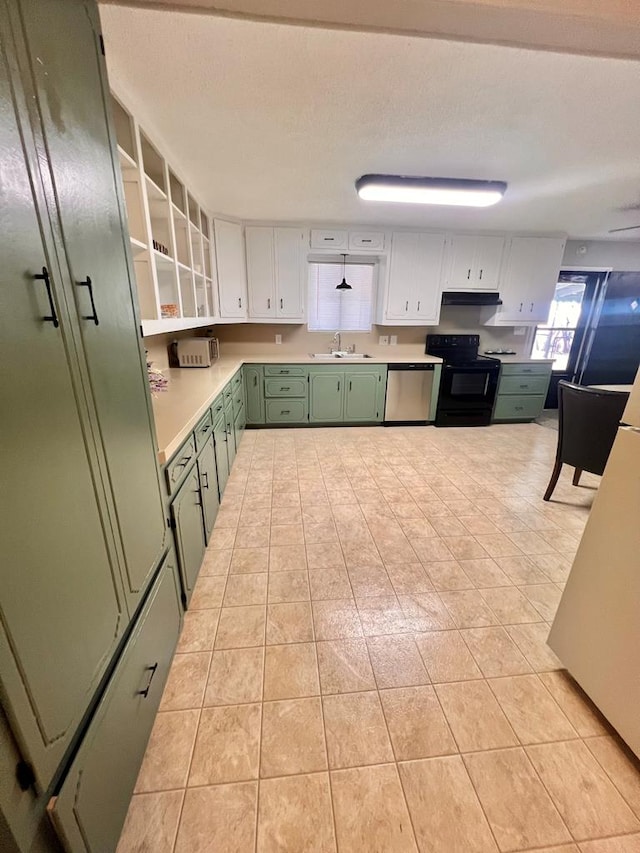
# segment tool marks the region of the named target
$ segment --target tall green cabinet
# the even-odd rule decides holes
[[[56,850],[44,811],[48,804],[55,815],[56,796],[64,802],[65,778],[73,769],[74,754],[91,734],[93,714],[116,689],[110,680],[122,655],[129,655],[140,667],[128,676],[139,682],[145,709],[156,708],[180,624],[179,594],[169,549],[144,357],[140,337],[116,151],[108,113],[108,91],[96,4],[90,0],[0,0],[0,282],[0,338],[3,446],[0,549],[0,844],[3,851]],[[99,847],[73,841],[74,833],[59,831],[66,850],[114,850],[124,813],[103,815]],[[150,651],[139,661],[131,645],[142,635]],[[154,601],[175,614],[173,619],[154,619]],[[57,825],[84,820],[71,810]],[[111,782],[107,766],[97,776],[105,787]],[[142,690],[153,668],[153,680],[145,697]],[[145,627],[135,620],[146,612]]]

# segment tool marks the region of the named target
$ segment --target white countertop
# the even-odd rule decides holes
[[[501,354],[493,354],[488,357],[497,358],[501,363],[510,364],[527,364],[531,363],[540,364],[553,364],[554,359],[535,359],[515,354],[513,355]],[[485,355],[484,351],[482,354]]]
[[[163,370],[163,374],[169,381],[167,390],[153,395],[152,399],[157,440],[159,464],[164,464],[176,452],[211,404],[234,374],[244,364],[301,364],[319,366],[340,364],[343,368],[350,364],[427,363],[440,364],[443,360],[428,355],[387,357],[377,356],[359,359],[317,359],[307,354],[284,354],[282,355],[222,356],[210,368],[176,368]]]

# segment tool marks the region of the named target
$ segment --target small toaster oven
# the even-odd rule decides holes
[[[218,339],[214,337],[194,337],[179,340],[177,347],[177,356],[180,367],[209,367],[219,356],[219,348]]]

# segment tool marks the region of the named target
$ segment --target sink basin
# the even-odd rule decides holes
[[[345,351],[339,351],[341,352],[327,353],[314,353],[310,354],[313,358],[330,360],[347,359],[357,359],[372,358],[372,355],[361,353],[349,353]]]

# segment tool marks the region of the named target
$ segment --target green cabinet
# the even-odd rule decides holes
[[[246,424],[263,424],[265,420],[263,385],[263,375],[261,366],[245,365],[243,369],[244,372],[246,411]]]
[[[186,601],[190,599],[201,565],[206,545],[204,533],[201,488],[198,467],[194,465],[184,481],[171,505],[171,516]]]
[[[525,362],[502,364],[493,415],[493,421],[532,421],[542,413],[551,376],[552,368],[552,362]]]
[[[309,422],[343,422],[343,402],[345,377],[344,372],[321,368],[319,371],[311,370],[309,381]]]
[[[219,500],[214,438],[212,433],[208,439],[198,458],[197,464],[205,532],[205,541],[208,541],[215,522],[219,506]]]
[[[222,407],[221,412],[213,426],[214,444],[219,495],[221,500],[228,478],[230,470],[228,452],[227,453],[228,437],[226,423],[224,415],[224,410]]]
[[[311,369],[309,387],[309,420],[314,422],[335,423],[349,422],[370,423],[381,422],[383,418],[386,383],[386,366],[351,365],[348,369],[330,366]]]
[[[385,388],[386,383],[383,383],[383,375],[381,371],[377,371],[355,373],[351,372],[345,374],[345,387],[344,418],[346,422],[352,421],[361,422],[377,422],[383,420]]]
[[[231,470],[236,453],[236,446],[234,430],[234,415],[232,402],[230,401],[224,408],[225,429],[227,436],[227,445],[228,463],[229,471]]]

